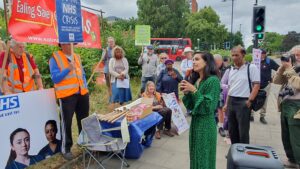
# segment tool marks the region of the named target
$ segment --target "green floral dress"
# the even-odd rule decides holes
[[[220,82],[217,76],[209,76],[205,81],[200,82],[199,86],[194,86],[198,89],[194,94],[190,93],[183,97],[183,102],[187,109],[192,110],[192,119],[190,129],[189,147],[190,151],[190,169],[216,169],[216,153],[217,135],[217,131],[216,122],[214,117],[217,105],[220,95]]]

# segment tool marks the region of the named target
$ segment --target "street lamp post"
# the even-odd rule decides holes
[[[199,43],[200,43],[200,39],[198,37],[197,40],[198,50],[200,50]]]
[[[231,30],[230,43],[230,49],[233,43],[233,13],[234,15],[233,11],[234,5],[234,0],[230,0],[232,1],[232,5],[231,18]],[[223,0],[223,2],[226,2],[228,0]]]

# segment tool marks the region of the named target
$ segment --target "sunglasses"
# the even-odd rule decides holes
[[[160,58],[163,60],[164,59],[168,59],[166,58]]]

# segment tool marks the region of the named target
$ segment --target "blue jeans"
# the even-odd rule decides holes
[[[151,81],[155,83],[155,79],[156,81],[155,76],[155,75],[151,77],[142,77],[141,82],[141,92],[142,94],[145,90],[146,84],[148,81]]]

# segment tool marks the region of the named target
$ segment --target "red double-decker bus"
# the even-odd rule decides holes
[[[151,44],[155,46],[157,46],[157,53],[161,53],[163,52],[167,53],[172,60],[180,61],[184,59],[185,58],[183,55],[184,48],[189,47],[193,48],[192,47],[192,43],[190,38],[151,38]]]

